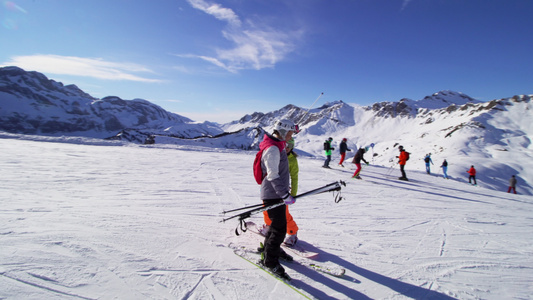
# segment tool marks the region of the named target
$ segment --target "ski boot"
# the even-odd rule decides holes
[[[285,245],[291,247],[295,245],[298,240],[297,235],[295,234],[293,235],[287,235],[287,236],[284,242]]]
[[[285,261],[290,262],[294,261],[294,259],[291,255],[287,254],[284,250],[280,248],[279,258],[285,260]],[[257,251],[261,253],[261,258],[264,259],[264,251],[265,249],[263,243],[260,243],[260,245],[257,249]]]

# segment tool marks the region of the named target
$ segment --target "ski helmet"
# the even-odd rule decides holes
[[[348,140],[345,138],[343,138],[342,141],[345,142]]]
[[[286,136],[289,131],[291,131],[295,132],[295,126],[294,122],[291,121],[286,119],[282,119],[280,120],[276,120],[274,123],[274,127],[273,129],[278,132],[284,140]]]
[[[399,148],[399,150],[403,150],[404,148],[404,147],[400,145]]]

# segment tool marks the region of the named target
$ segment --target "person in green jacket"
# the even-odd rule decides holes
[[[291,181],[291,188],[290,193],[294,198],[297,194],[298,188],[298,178],[299,168],[297,158],[297,154],[293,151],[295,143],[292,137],[287,143],[286,149],[288,158],[289,166],[289,170]],[[295,244],[298,240],[297,235],[298,229],[299,229],[291,214],[290,214],[287,206],[286,216],[287,218],[287,236],[284,242],[286,245],[291,246]]]
[[[297,154],[293,151],[295,143],[293,138],[291,138],[287,143],[286,149],[288,157],[289,165],[289,170],[291,181],[291,192],[290,192],[292,196],[296,196],[297,195],[298,185],[298,178],[299,168],[297,158]]]
[[[326,158],[326,159],[323,166],[325,168],[330,168],[329,165],[331,158],[332,151],[335,148],[331,147],[331,143],[333,139],[334,138],[330,137],[324,143],[324,147]]]

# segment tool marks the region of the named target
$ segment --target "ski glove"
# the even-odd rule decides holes
[[[288,205],[294,204],[296,200],[294,197],[289,194],[285,194],[287,195],[282,198],[285,204]]]

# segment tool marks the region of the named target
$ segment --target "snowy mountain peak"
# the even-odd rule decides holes
[[[222,125],[222,128],[227,131],[235,131],[250,127],[257,127],[270,128],[276,119],[287,119],[297,123],[300,127],[304,128],[320,122],[330,122],[342,124],[346,126],[354,125],[353,116],[353,107],[340,100],[326,103],[320,107],[313,109],[306,109],[290,104],[285,106],[281,109],[266,113],[256,112],[250,115],[246,115],[237,121],[235,121]]]
[[[371,110],[375,112],[377,116],[389,118],[388,117],[396,118],[394,117],[416,117],[416,116],[420,109],[426,110],[433,110],[445,108],[452,106],[459,106],[467,104],[473,104],[482,103],[482,101],[477,100],[463,93],[451,91],[441,91],[416,101],[408,98],[404,98],[397,102],[384,102],[376,103],[371,106],[366,107],[367,110]]]
[[[328,102],[324,103],[321,107],[317,108],[318,110],[325,109],[336,106],[341,106],[345,104],[342,100],[338,100],[336,101]]]
[[[143,99],[124,100],[116,96],[111,96],[100,99],[94,98],[74,85],[65,86],[61,83],[49,79],[43,74],[36,72],[27,72],[17,67],[5,67],[0,69],[0,130],[11,132],[30,134],[61,135],[77,135],[103,138],[113,136],[127,129],[154,131],[169,130],[173,135],[187,137],[214,134],[220,134],[220,129],[200,124],[192,125],[188,128],[184,129],[181,124],[192,122],[190,119],[167,111],[157,105]],[[181,128],[181,130],[172,130],[172,128]]]
[[[0,88],[4,91],[10,90],[22,97],[39,98],[36,94],[39,92],[50,92],[63,94],[70,97],[71,96],[93,99],[90,95],[84,92],[75,85],[69,85],[65,86],[60,82],[48,79],[45,75],[35,71],[27,72],[20,68],[16,67],[5,67],[0,69]]]
[[[416,101],[415,105],[419,108],[438,109],[447,107],[451,105],[455,105],[460,106],[469,103],[475,104],[477,103],[481,103],[481,101],[475,99],[465,94],[459,92],[449,91],[440,91],[424,98],[420,100]]]

